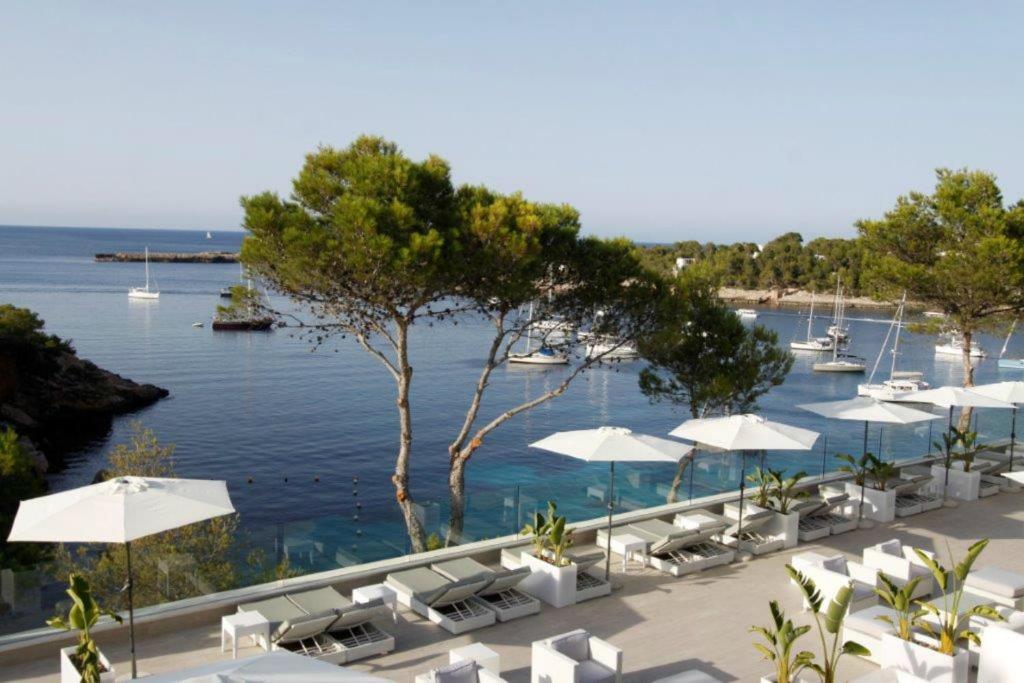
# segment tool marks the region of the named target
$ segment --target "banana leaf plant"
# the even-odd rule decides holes
[[[956,456],[954,450],[958,440],[954,433],[957,428],[951,428],[951,431],[942,434],[940,439],[933,441],[932,445],[934,449],[939,450],[942,454],[942,462],[943,466],[947,471],[951,468]]]
[[[867,474],[873,482],[873,488],[880,491],[885,491],[888,482],[896,476],[896,468],[894,464],[883,460],[870,453],[866,453],[869,457],[867,469]]]
[[[958,642],[966,640],[980,646],[981,642],[980,635],[968,628],[970,617],[980,616],[995,621],[1002,621],[1003,617],[989,605],[978,605],[961,613],[960,606],[964,590],[964,583],[976,559],[989,543],[989,539],[981,539],[970,546],[965,557],[951,569],[944,567],[934,558],[915,548],[914,551],[931,572],[935,579],[941,596],[941,606],[922,600],[917,601],[924,613],[914,620],[914,626],[938,641],[938,651],[953,657]],[[934,620],[923,618],[927,615],[933,616]],[[952,554],[947,545],[947,550],[952,561]]]
[[[747,475],[747,481],[755,488],[755,492],[752,497],[753,504],[763,508],[767,508],[771,500],[773,482],[771,470],[763,468],[759,466],[755,466],[752,472]]]
[[[78,643],[72,659],[79,671],[82,683],[99,683],[102,672],[99,651],[91,635],[91,630],[102,616],[108,616],[121,624],[122,618],[114,612],[101,608],[93,597],[88,581],[78,573],[71,573],[69,579],[69,586],[65,593],[74,601],[66,617],[55,616],[45,622],[53,628],[66,631],[78,631]]]
[[[917,604],[914,598],[914,592],[924,577],[916,577],[899,586],[883,573],[879,572],[878,577],[881,587],[876,587],[874,591],[881,601],[893,611],[895,615],[881,615],[875,618],[888,624],[894,628],[898,637],[909,642],[912,638],[912,629],[917,620],[923,617],[927,612]]]
[[[853,596],[852,588],[848,585],[841,587],[827,606],[822,595],[813,580],[787,563],[786,569],[791,578],[800,590],[814,618],[822,650],[822,659],[820,664],[812,661],[805,667],[816,672],[823,683],[836,683],[838,667],[841,657],[845,655],[870,656],[870,651],[862,645],[852,640],[841,642],[842,627]]]
[[[566,563],[564,559],[564,554],[573,544],[573,529],[566,527],[566,517],[562,516],[558,516],[549,524],[547,544],[552,554],[552,561],[555,566],[562,566]]]
[[[775,470],[769,470],[769,475],[771,482],[771,495],[775,503],[775,509],[782,514],[788,514],[790,505],[795,501],[808,497],[809,493],[796,489],[801,480],[807,476],[806,472],[800,471],[789,477],[784,477],[781,471]]]
[[[531,523],[527,523],[520,532],[523,535],[531,535],[534,549],[534,556],[539,558],[543,557],[548,541],[549,522],[547,517],[541,513],[535,511],[533,515],[533,519]],[[555,504],[549,500],[548,507],[548,513],[549,517],[554,515]]]
[[[959,444],[960,448],[954,455],[955,459],[961,461],[965,472],[970,472],[977,454],[986,449],[989,446],[978,442],[978,432],[969,430],[960,430],[954,427],[952,430],[955,441]]]
[[[871,462],[870,457],[870,453],[864,453],[859,457],[855,457],[849,454],[843,453],[837,453],[835,457],[846,464],[839,467],[838,471],[845,472],[853,475],[854,482],[857,486],[861,486],[865,485],[868,475]]]
[[[787,618],[777,601],[769,601],[772,622],[770,626],[752,626],[748,630],[761,636],[765,643],[754,643],[754,647],[762,654],[765,661],[773,662],[776,670],[776,683],[790,683],[795,680],[802,670],[812,663],[814,656],[810,651],[799,651],[794,654],[795,644],[798,639],[810,631],[811,627],[807,625],[797,627]]]

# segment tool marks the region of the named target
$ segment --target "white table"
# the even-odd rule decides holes
[[[500,656],[498,653],[479,643],[474,643],[469,645],[453,649],[449,651],[449,664],[470,660],[476,662],[480,667],[489,671],[497,676],[501,674]]]
[[[397,623],[398,618],[397,605],[397,595],[395,591],[384,584],[373,584],[354,589],[352,593],[352,599],[354,603],[361,604],[373,601],[379,599],[391,608],[394,622]]]
[[[640,555],[642,565],[646,566],[646,553],[648,541],[631,533],[625,532],[620,532],[611,534],[609,545],[609,550],[621,555],[622,557],[622,571],[625,572],[627,568],[627,564],[632,554],[636,553]]]
[[[222,617],[221,628],[221,652],[224,652],[226,644],[226,637],[230,636],[232,643],[232,657],[237,659],[237,647],[238,639],[245,636],[251,636],[256,644],[265,648],[269,646],[269,621],[255,611],[244,611]]]

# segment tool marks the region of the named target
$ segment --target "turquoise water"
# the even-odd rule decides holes
[[[265,334],[217,334],[191,324],[209,320],[219,300],[218,290],[238,279],[238,266],[205,264],[151,265],[162,295],[158,302],[129,301],[126,289],[142,282],[142,264],[93,263],[94,252],[127,250],[190,251],[237,248],[242,233],[215,233],[211,241],[201,232],[133,230],[0,228],[0,301],[36,309],[52,332],[72,340],[81,355],[118,374],[169,388],[171,397],[138,413],[115,420],[110,432],[69,456],[65,469],[50,476],[55,491],[89,483],[111,446],[126,439],[132,419],[154,429],[162,440],[175,443],[178,476],[225,479],[249,538],[277,556],[289,555],[294,569],[309,571],[401,554],[408,548],[389,480],[395,448],[394,394],[389,375],[352,342],[341,340],[315,352],[284,329]],[[572,520],[601,516],[607,469],[526,448],[527,444],[554,431],[612,424],[662,436],[688,416],[677,407],[649,403],[636,388],[637,363],[624,363],[587,372],[562,397],[505,424],[480,447],[468,469],[470,499],[466,536],[476,539],[515,531],[534,506],[554,497]],[[412,489],[431,530],[439,530],[446,520],[447,445],[466,405],[485,347],[488,331],[477,322],[417,330],[412,341],[415,370]],[[812,356],[802,355],[785,383],[761,401],[765,416],[823,432],[814,452],[769,454],[769,464],[816,473],[833,469],[836,450],[859,452],[863,425],[827,421],[795,408],[798,403],[852,397],[863,377],[811,373]],[[496,372],[486,402],[483,419],[559,383],[565,368],[507,368]],[[674,467],[647,466],[621,469],[620,506],[628,508],[663,503]],[[934,357],[932,337],[904,335],[902,368],[922,370],[933,386],[960,382],[960,360]],[[740,475],[736,459],[727,455],[702,455],[682,497],[735,488]],[[926,449],[928,425],[871,430],[872,447],[888,458],[916,456]],[[850,324],[854,351],[873,362],[887,328],[889,311],[855,309]],[[783,343],[803,331],[797,310],[761,310],[758,322],[778,331]],[[994,359],[1002,340],[984,337],[981,342],[993,357],[977,366],[978,382],[1020,377],[1021,371],[998,370]],[[982,411],[978,427],[989,436],[1005,435],[1009,417]],[[1015,339],[1010,352],[1023,352]]]

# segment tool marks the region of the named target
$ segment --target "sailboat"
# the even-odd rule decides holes
[[[598,358],[609,361],[614,360],[633,360],[639,358],[639,352],[635,344],[631,342],[621,342],[613,338],[602,337],[590,341],[586,347],[586,354],[589,359]]]
[[[841,279],[837,278],[837,291],[835,305],[833,313],[833,321],[826,331],[827,336],[833,339],[836,345],[840,345],[848,343],[850,339],[848,326],[844,325],[843,321],[845,317],[845,302],[842,296],[842,292]]]
[[[998,367],[1005,369],[1024,369],[1024,358],[1006,358],[1005,355],[1011,338],[1015,330],[1017,322],[1015,319],[1001,349],[998,361]]]
[[[150,289],[150,279],[148,255],[148,245],[145,249],[145,286],[140,288],[136,287],[129,288],[128,298],[137,299],[155,300],[159,298],[159,291],[155,289]],[[154,277],[154,286],[156,285]]]
[[[870,396],[877,399],[888,400],[898,395],[928,389],[930,385],[923,379],[923,373],[914,371],[900,371],[896,369],[899,352],[899,342],[906,302],[906,294],[904,293],[882,345],[867,383],[858,386],[858,396]],[[890,337],[895,330],[895,334],[891,351],[892,357],[889,379],[879,383],[873,383],[873,379],[878,369]]]
[[[794,340],[790,342],[790,349],[800,351],[823,352],[832,350],[836,342],[830,337],[813,337],[814,294],[812,291],[811,296],[810,312],[808,318],[806,340]]]
[[[866,365],[858,358],[846,355],[839,357],[839,340],[833,337],[835,342],[832,347],[832,361],[812,364],[812,370],[817,372],[848,373],[862,373],[866,371]],[[843,291],[841,285],[838,285],[836,300],[834,327],[838,330],[843,330]]]
[[[531,322],[524,337],[524,351],[520,353],[510,353],[508,357],[508,363],[543,365],[560,365],[569,363],[567,355],[557,352],[548,346],[543,344],[535,350],[532,349],[532,336],[534,327],[533,321],[534,305],[531,301],[528,317]]]
[[[212,239],[212,235],[211,232],[207,231],[205,237],[207,240]]]

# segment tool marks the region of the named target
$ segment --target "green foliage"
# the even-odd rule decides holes
[[[981,642],[979,634],[968,627],[971,617],[979,616],[995,621],[1002,621],[1003,617],[991,606],[979,605],[961,613],[960,606],[963,597],[964,583],[975,561],[988,544],[989,539],[982,539],[971,545],[961,562],[956,562],[947,544],[947,550],[954,565],[952,569],[948,569],[927,553],[915,548],[914,552],[932,573],[943,599],[941,607],[923,600],[917,601],[923,611],[914,619],[914,625],[938,641],[940,653],[954,656],[957,644],[966,640],[980,646]]]
[[[699,268],[685,270],[678,280],[674,304],[657,331],[640,339],[638,348],[647,365],[639,375],[639,388],[652,402],[663,401],[688,406],[694,417],[756,410],[758,398],[783,382],[792,366],[793,355],[778,346],[777,334],[761,326],[747,327],[718,297],[716,288],[710,276]]]
[[[445,546],[440,535],[436,532],[432,532],[427,538],[426,543],[426,547],[428,551],[437,550]]]
[[[845,655],[870,656],[870,651],[862,645],[853,641],[841,641],[842,626],[853,596],[852,587],[844,586],[838,590],[835,597],[825,606],[823,597],[811,578],[787,563],[786,570],[793,582],[798,586],[814,618],[820,641],[822,652],[821,663],[812,662],[807,664],[807,668],[815,671],[824,683],[836,683],[840,658]]]
[[[547,544],[551,552],[554,566],[562,566],[564,563],[564,554],[573,544],[573,529],[566,527],[567,520],[565,516],[558,516],[553,519],[549,526]]]
[[[879,572],[878,577],[881,587],[873,588],[876,595],[894,612],[894,616],[886,615],[877,616],[877,619],[891,625],[902,640],[910,641],[912,637],[912,628],[915,622],[926,614],[925,610],[921,609],[914,600],[914,592],[924,577],[916,577],[899,586],[883,573]]]
[[[867,485],[869,479],[873,482],[872,487],[881,490],[886,490],[887,482],[895,475],[896,469],[892,464],[882,460],[869,451],[857,457],[844,453],[837,453],[835,457],[846,464],[839,467],[838,471],[846,472],[853,475],[855,484],[859,486]]]
[[[747,475],[747,481],[756,488],[752,500],[753,504],[766,509],[770,504],[772,496],[773,486],[773,478],[771,470],[755,466],[752,472]]]
[[[230,287],[231,297],[230,304],[217,306],[216,313],[218,319],[225,320],[237,320],[248,319],[264,311],[265,305],[264,297],[254,288],[250,288],[245,285],[239,284]]]
[[[955,459],[954,449],[957,443],[956,428],[951,428],[950,431],[942,433],[939,439],[932,441],[932,447],[942,454],[943,465],[946,470],[950,469]]]
[[[17,366],[24,366],[36,371],[46,370],[54,367],[54,359],[61,353],[74,352],[71,344],[54,335],[49,335],[43,332],[44,322],[38,315],[29,309],[16,307],[10,304],[0,304],[0,359],[10,358]]]
[[[565,565],[564,554],[573,544],[573,529],[566,527],[567,521],[566,517],[557,514],[557,504],[553,501],[548,501],[546,515],[535,511],[532,523],[525,524],[521,534],[533,536],[534,554],[538,559],[550,555],[552,562],[557,566]]]
[[[88,581],[79,574],[71,573],[69,579],[69,586],[66,592],[73,604],[66,617],[54,617],[45,622],[53,628],[66,631],[74,630],[78,632],[78,643],[74,655],[74,660],[81,674],[81,682],[86,683],[99,683],[102,671],[97,647],[91,636],[91,630],[102,616],[108,616],[120,624],[123,618],[108,610],[101,608],[93,596]]]
[[[905,290],[909,298],[946,314],[948,322],[963,334],[966,347],[977,332],[993,327],[1024,307],[1024,203],[1006,207],[994,175],[980,171],[939,169],[933,194],[913,192],[898,198],[895,206],[880,219],[858,221],[857,226],[865,251],[865,278],[874,294],[882,296],[894,296]],[[965,387],[973,384],[973,373],[969,358],[964,355]]]
[[[231,559],[238,533],[237,516],[229,515],[138,539],[132,543],[133,570],[135,578],[134,600],[136,608],[232,588],[238,584],[238,575]],[[124,545],[111,544],[96,552],[95,546],[80,546],[75,552],[63,546],[58,548],[54,561],[57,573],[73,572],[83,576],[103,602],[114,604],[124,599],[122,591],[127,568]],[[173,445],[160,443],[153,432],[135,422],[129,443],[116,445],[108,457],[107,478],[122,476],[174,477]],[[161,570],[161,561],[170,571]]]
[[[960,449],[954,453],[954,458],[962,462],[964,471],[970,472],[977,454],[988,448],[987,444],[978,443],[978,432],[970,430],[961,430],[954,427],[952,430],[952,435],[955,443],[959,445]]]
[[[45,490],[45,483],[32,455],[13,428],[8,426],[0,431],[0,489],[3,493],[0,497],[0,567],[16,569],[33,565],[48,552],[49,547],[36,544],[10,544],[3,542],[9,534],[20,501],[42,495]]]
[[[894,464],[883,460],[868,452],[869,458],[867,473],[873,482],[872,486],[876,489],[882,491],[886,490],[889,481],[895,477],[897,473],[897,469]]]
[[[808,497],[808,493],[797,488],[801,480],[808,476],[806,472],[800,471],[786,478],[781,471],[768,469],[771,483],[771,495],[774,508],[782,514],[788,514],[790,505],[795,501]]]
[[[529,535],[533,537],[534,555],[539,558],[543,556],[548,540],[548,524],[547,519],[541,512],[534,512],[532,523],[527,523],[520,532],[523,535]],[[548,506],[552,506],[551,501]]]
[[[808,651],[794,652],[796,641],[812,629],[808,625],[796,627],[790,619],[786,618],[785,613],[775,600],[769,602],[772,624],[766,627],[756,626],[748,628],[749,632],[759,634],[765,643],[755,643],[754,647],[760,652],[765,660],[774,663],[776,672],[776,683],[789,683],[796,678],[803,669],[813,662],[814,654]]]

